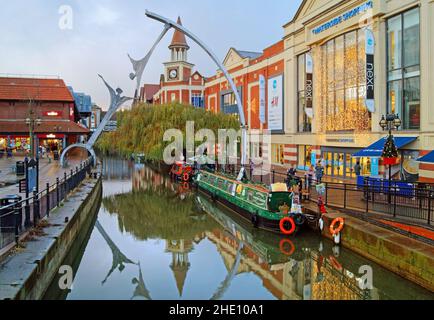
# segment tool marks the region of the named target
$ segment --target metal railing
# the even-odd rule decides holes
[[[321,196],[324,203],[329,206],[342,209],[356,211],[362,213],[374,213],[385,214],[389,217],[397,217],[410,219],[416,223],[432,225],[434,221],[434,186],[429,184],[409,184],[405,185],[399,181],[392,181],[389,187],[389,181],[383,181],[382,185],[372,183],[366,178],[362,184],[350,183],[323,182],[325,189],[325,194]],[[284,172],[274,170],[268,171],[262,171],[262,169],[246,166],[246,173],[247,177],[250,181],[268,186],[275,183],[287,183],[289,178],[298,182],[300,188],[305,190],[309,195],[310,200],[317,202],[320,197],[316,188],[317,183],[315,177],[309,178],[305,176],[290,177]],[[239,171],[239,165],[216,165],[215,169],[220,172],[236,176]]]
[[[73,169],[68,173],[64,172],[63,178],[56,178],[56,182],[51,185],[48,182],[40,193],[34,191],[33,195],[25,199],[14,202],[6,206],[0,208],[0,250],[13,242],[18,243],[20,236],[32,228],[37,226],[40,220],[50,216],[50,212],[54,209],[60,207],[61,203],[67,198],[68,194],[80,185],[83,180],[85,180],[87,174],[91,175],[92,161],[91,157]]]

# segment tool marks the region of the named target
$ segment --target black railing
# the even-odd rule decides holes
[[[366,178],[364,184],[346,183],[323,182],[325,191],[324,195],[319,195],[316,186],[318,184],[314,177],[300,176],[289,176],[284,172],[273,170],[263,170],[257,167],[246,166],[246,178],[255,183],[259,183],[268,186],[275,183],[288,183],[290,179],[294,185],[294,181],[308,194],[310,200],[317,202],[320,196],[326,205],[337,208],[365,213],[374,213],[385,214],[389,217],[395,217],[408,218],[417,223],[432,225],[434,221],[434,186],[427,184],[413,184],[403,185],[402,183],[392,182],[390,187],[388,183],[383,183],[381,186],[370,183]],[[219,172],[235,176],[239,173],[240,165],[218,165],[214,168]]]
[[[65,172],[62,179],[57,178],[55,183],[51,185],[48,182],[40,193],[34,191],[31,196],[23,200],[12,202],[8,205],[0,208],[0,250],[13,242],[18,243],[20,236],[33,227],[37,226],[39,221],[44,218],[49,216],[51,211],[59,206],[67,197],[69,193],[79,186],[81,182],[85,179],[87,174],[91,175],[92,161],[91,157],[78,166],[68,174]]]

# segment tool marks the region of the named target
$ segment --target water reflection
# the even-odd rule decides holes
[[[120,192],[116,185],[116,181],[125,185],[125,174],[118,180],[104,181],[104,197],[97,221],[84,253],[74,281],[74,289],[68,293],[67,299],[292,299],[428,299],[433,297],[429,292],[346,250],[333,247],[331,242],[325,241],[312,233],[289,239],[254,229],[237,215],[184,185],[175,184],[163,173],[163,169],[125,164],[119,166],[120,170],[131,166],[132,170],[129,180],[129,191]],[[374,289],[362,291],[360,284],[363,280],[358,268],[370,264],[374,273]]]

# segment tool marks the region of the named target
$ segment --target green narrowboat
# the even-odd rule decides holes
[[[196,175],[195,182],[199,190],[209,195],[214,201],[218,201],[244,218],[252,223],[254,227],[281,234],[289,235],[295,233],[304,223],[306,219],[299,205],[294,205],[293,193],[288,190],[286,185],[281,183],[271,185],[269,188],[264,185],[238,181],[232,177],[222,174],[213,173],[202,170]]]

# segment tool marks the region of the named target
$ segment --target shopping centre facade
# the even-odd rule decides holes
[[[402,158],[399,164],[393,167],[392,174],[403,179],[434,182],[434,165],[415,161],[434,149],[434,46],[434,0],[396,0],[348,1],[304,0],[300,6],[294,18],[284,26],[284,38],[261,53],[240,54],[236,49],[231,48],[223,63],[229,70],[241,94],[249,129],[269,130],[272,135],[272,150],[263,150],[264,156],[269,158],[274,166],[287,167],[294,164],[300,169],[306,169],[320,160],[324,166],[326,175],[337,178],[355,178],[354,166],[357,161],[361,162],[363,176],[387,177],[388,171],[382,162],[381,153],[369,147],[387,135],[379,125],[382,115],[398,114],[402,122],[401,128],[393,133]],[[226,80],[218,70],[214,77],[207,79],[205,86],[205,103],[208,110],[230,113],[237,111],[231,107],[235,104]]]

